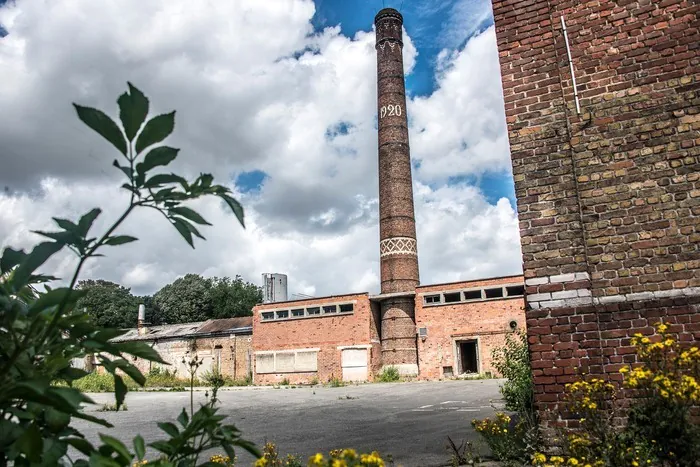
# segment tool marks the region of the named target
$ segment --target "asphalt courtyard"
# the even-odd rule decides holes
[[[489,417],[500,404],[498,388],[500,380],[465,381],[392,383],[356,385],[336,388],[238,388],[220,391],[221,410],[243,433],[244,437],[261,446],[267,441],[275,441],[281,453],[297,453],[305,459],[317,452],[326,453],[334,448],[351,447],[364,452],[377,450],[384,456],[391,454],[397,465],[423,467],[445,465],[449,458],[446,444],[448,435],[454,440],[476,440],[477,436],[470,424],[471,419]],[[155,424],[159,421],[174,421],[182,407],[189,407],[189,392],[131,392],[126,396],[127,411],[95,413],[113,424],[112,429],[96,428],[78,420],[74,425],[95,442],[99,431],[127,441],[139,433],[149,442],[166,437]],[[92,394],[93,399],[100,404],[113,401],[112,394]],[[252,457],[240,451],[238,465],[251,466]],[[195,406],[204,401],[204,391],[195,393]],[[87,407],[88,412],[96,411],[97,407]]]

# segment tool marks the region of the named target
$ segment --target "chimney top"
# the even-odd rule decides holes
[[[382,19],[386,17],[392,17],[398,19],[401,24],[403,24],[403,18],[400,12],[393,8],[384,8],[377,13],[374,20],[375,24]]]
[[[144,322],[146,318],[145,313],[146,313],[145,306],[144,304],[140,304],[138,308],[138,321],[140,322]]]

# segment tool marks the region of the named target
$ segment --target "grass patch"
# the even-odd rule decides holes
[[[401,380],[401,377],[398,368],[394,366],[389,366],[384,368],[380,374],[375,378],[375,381],[380,382],[396,382]]]
[[[343,380],[336,377],[334,377],[329,380],[329,386],[333,388],[342,387],[346,385],[344,381]]]

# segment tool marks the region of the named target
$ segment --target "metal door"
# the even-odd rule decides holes
[[[343,381],[367,381],[368,367],[367,349],[344,349],[342,352],[342,373]]]

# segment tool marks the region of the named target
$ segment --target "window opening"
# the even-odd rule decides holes
[[[320,308],[318,307],[311,307],[306,309],[307,313],[307,315],[319,315],[320,313]]]
[[[291,310],[292,316],[295,317],[303,317],[305,313],[303,308],[301,309],[295,309]]]
[[[507,296],[520,296],[524,295],[524,287],[523,285],[519,285],[517,286],[510,286],[506,287],[506,290]]]
[[[440,303],[440,296],[439,294],[437,295],[433,295],[425,296],[424,298],[424,302],[427,304],[431,304]]]
[[[343,313],[346,312],[352,312],[354,308],[353,304],[343,304],[339,305],[339,312]]]
[[[447,303],[451,303],[460,302],[461,300],[461,293],[459,292],[456,292],[452,293],[445,293],[444,296],[444,302]]]
[[[289,317],[289,310],[283,310],[281,311],[277,311],[277,318],[280,319],[284,319]]]
[[[498,298],[503,297],[503,288],[494,288],[490,289],[485,289],[485,294],[486,298]]]
[[[324,314],[336,313],[336,305],[326,305],[328,306],[323,306],[323,310]]]
[[[265,320],[270,320],[274,319],[274,312],[263,312],[262,315],[262,319]]]
[[[481,289],[476,289],[478,290],[472,290],[466,291],[464,292],[465,300],[477,300],[482,299]]]

